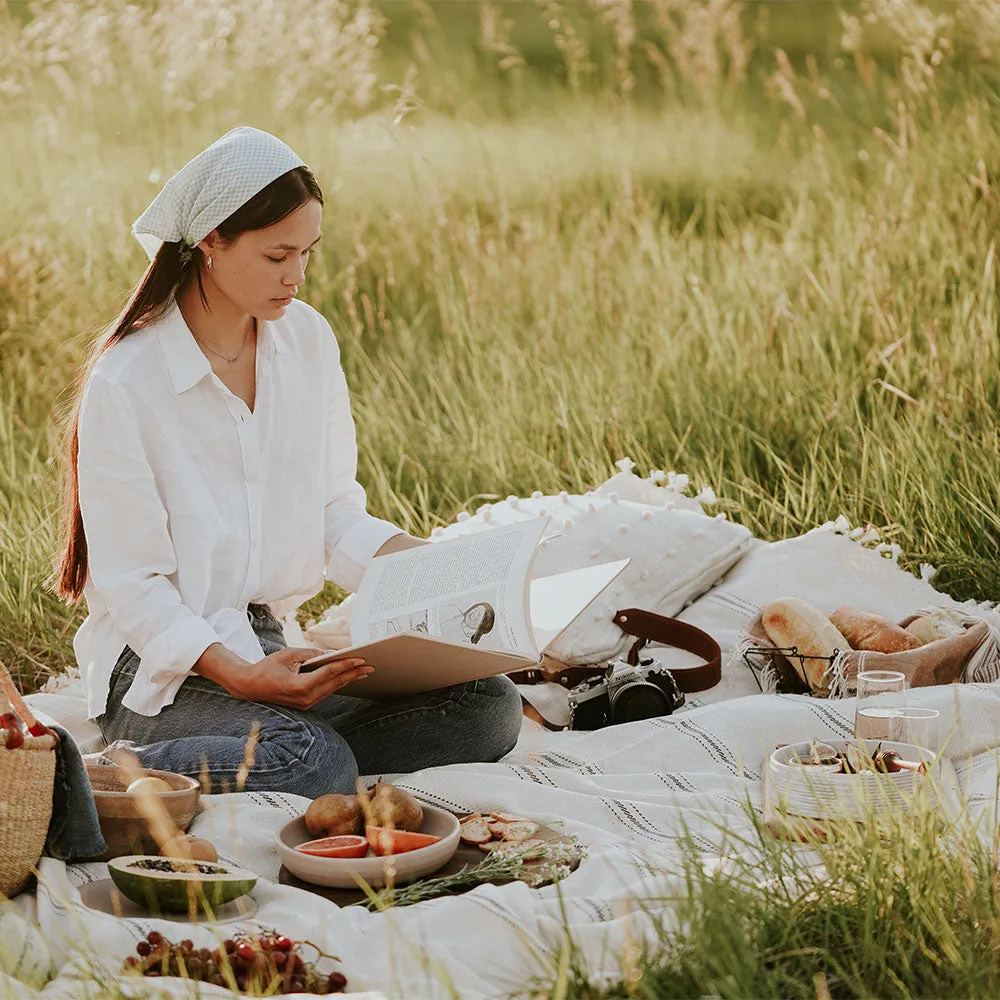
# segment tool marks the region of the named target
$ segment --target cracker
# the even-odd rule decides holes
[[[485,819],[481,817],[468,820],[460,824],[460,837],[464,842],[482,845],[490,840],[492,835]]]
[[[503,829],[500,835],[502,840],[510,842],[523,842],[534,838],[538,830],[538,824],[528,821],[520,821],[507,823],[503,825]]]

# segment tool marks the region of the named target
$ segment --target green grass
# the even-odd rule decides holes
[[[726,999],[770,997],[807,1000],[865,997],[994,997],[1000,987],[1000,963],[997,952],[998,844],[988,815],[979,830],[968,820],[943,825],[935,812],[920,809],[879,824],[837,824],[829,842],[805,846],[776,838],[759,825],[716,867],[692,860],[677,881],[676,895],[644,903],[659,938],[652,947],[637,942],[619,983],[596,990],[587,985],[579,952],[570,950],[565,975],[540,995],[589,1000],[720,997]],[[670,918],[661,916],[664,903],[670,907]]]
[[[220,39],[210,80],[184,39],[216,33],[228,10],[250,19],[254,4],[194,4],[186,18],[129,22],[118,0],[101,0],[113,18],[102,27],[81,3],[40,7],[53,22],[30,46],[18,32],[31,11],[15,2],[0,29],[0,178],[0,652],[26,690],[72,663],[71,639],[83,609],[66,607],[43,587],[56,554],[56,418],[91,336],[113,319],[146,262],[127,229],[171,172],[228,128],[242,121],[280,133],[314,168],[326,193],[324,252],[313,261],[303,296],[327,316],[339,336],[350,386],[370,509],[421,535],[488,496],[588,488],[606,478],[625,454],[647,470],[672,467],[717,490],[734,517],[765,539],[785,538],[843,513],[855,524],[875,523],[906,552],[906,565],[939,565],[938,585],[961,598],[1000,598],[1000,370],[997,334],[997,235],[1000,122],[992,56],[1000,31],[996,5],[942,5],[949,44],[935,63],[932,10],[918,4],[844,4],[847,14],[876,13],[861,47],[842,53],[836,5],[752,4],[727,21],[732,4],[653,6],[566,4],[381,3],[387,24],[327,2],[287,3],[322,43],[302,46],[292,27],[274,37],[235,21],[240,50]],[[822,996],[817,971],[833,995],[988,995],[997,988],[990,909],[996,857],[975,862],[965,883],[953,857],[934,875],[929,834],[917,853],[898,844],[899,869],[845,868],[834,875],[865,903],[852,909],[777,890],[747,895],[736,879],[693,884],[684,927],[663,935],[669,956],[648,955],[622,989],[627,995]],[[933,925],[915,945],[913,921],[929,907],[899,889],[923,878]],[[954,884],[968,887],[968,907],[944,915],[941,900]]]

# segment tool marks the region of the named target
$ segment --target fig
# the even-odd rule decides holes
[[[414,832],[419,831],[423,823],[423,808],[412,794],[387,783],[379,782],[369,790],[370,798],[370,814],[367,825],[385,827]]]
[[[200,838],[182,834],[177,834],[164,843],[159,852],[161,857],[176,858],[208,862],[218,862],[218,851],[211,842]]]
[[[307,809],[304,819],[306,827],[310,835],[315,838],[354,835],[360,835],[363,830],[363,815],[356,796],[339,794],[328,794],[315,799]]]

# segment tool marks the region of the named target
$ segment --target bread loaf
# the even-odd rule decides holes
[[[906,626],[906,630],[916,637],[923,644],[964,634],[965,628],[963,617],[960,612],[943,609],[916,619]]]
[[[854,649],[878,652],[887,654],[905,651],[919,647],[922,643],[918,637],[886,618],[851,607],[842,607],[830,615],[830,621],[842,634]]]
[[[785,655],[812,691],[824,691],[827,685],[824,676],[835,652],[848,650],[851,646],[846,639],[822,612],[802,599],[791,597],[772,602],[760,611],[762,624],[770,641],[780,648],[795,647],[799,656]]]

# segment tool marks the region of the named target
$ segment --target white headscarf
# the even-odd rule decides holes
[[[305,163],[286,144],[269,133],[249,126],[239,126],[228,132],[198,154],[169,179],[159,193],[132,226],[132,232],[152,261],[162,242],[183,241],[189,249],[194,247],[235,211],[276,178]]]

